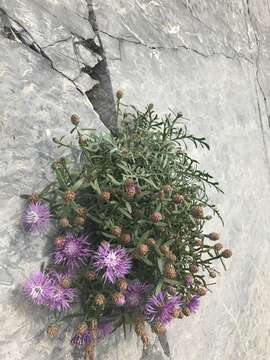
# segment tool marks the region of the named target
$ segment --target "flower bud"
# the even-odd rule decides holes
[[[89,279],[87,280],[92,281],[96,279],[96,273],[93,271],[87,271],[84,275],[86,279]]]
[[[203,241],[200,239],[195,239],[195,243],[194,241],[195,246],[199,246],[199,247],[203,246]]]
[[[171,186],[167,184],[168,185],[164,185],[163,188],[164,193],[168,193],[167,194],[171,192],[172,190]]]
[[[73,114],[71,117],[71,121],[73,125],[77,126],[80,122],[80,118],[77,114]]]
[[[211,232],[213,233],[208,234],[208,238],[213,241],[216,241],[220,239],[220,235],[216,232]]]
[[[122,89],[119,89],[118,91],[117,89],[116,96],[119,100],[120,99],[123,97],[124,93]]]
[[[59,221],[59,226],[63,228],[67,228],[70,224],[68,219],[66,218],[61,218]]]
[[[127,233],[125,233],[121,235],[121,242],[123,245],[127,245],[131,240],[131,235]]]
[[[183,195],[182,195],[178,193],[174,195],[173,198],[174,203],[179,204],[183,202],[184,200],[184,199]]]
[[[147,254],[145,253],[147,253],[149,249],[147,245],[145,244],[141,244],[137,246],[136,251],[137,254],[142,257],[143,256]]]
[[[158,335],[159,335],[165,332],[166,330],[166,328],[159,322],[154,322],[156,323],[152,324],[152,331]]]
[[[58,331],[58,326],[55,324],[50,324],[47,328],[47,335],[52,338],[53,337],[55,337],[57,335]]]
[[[174,267],[171,263],[167,263],[164,267],[164,275],[169,279],[175,279],[177,275],[176,272],[175,268]]]
[[[204,288],[199,288],[197,292],[199,296],[205,296],[207,292],[208,291]]]
[[[168,246],[164,244],[159,247],[161,253],[165,255],[166,256],[170,254],[170,250],[169,246]]]
[[[102,306],[104,304],[105,300],[105,299],[104,295],[99,293],[99,295],[98,293],[95,297],[95,304],[98,306]]]
[[[70,288],[71,284],[72,281],[71,281],[70,277],[66,276],[64,277],[60,280],[59,285],[63,288]]]
[[[219,251],[223,249],[223,245],[221,243],[217,243],[214,245],[214,249],[217,251]]]
[[[64,246],[65,242],[65,237],[63,236],[57,236],[54,240],[54,245],[56,248],[60,248]]]
[[[87,209],[82,207],[81,208],[77,208],[76,211],[76,212],[79,216],[84,218],[86,217]]]
[[[126,291],[128,287],[128,285],[125,279],[119,279],[116,284],[118,289],[121,291]]]
[[[80,335],[82,335],[88,331],[88,326],[86,322],[82,322],[78,324],[76,330],[76,332]]]
[[[106,201],[104,202],[108,202],[109,201],[111,196],[110,192],[101,192],[99,196],[100,196],[101,200]]]
[[[190,268],[189,269],[191,273],[197,273],[199,271],[199,267],[195,264],[190,265]]]
[[[33,192],[28,198],[28,202],[32,202],[34,203],[38,202],[39,198],[37,193]]]
[[[177,290],[176,289],[176,288],[172,286],[168,286],[167,288],[167,292],[171,295],[175,295]]]
[[[197,218],[202,218],[204,215],[204,210],[202,206],[196,206],[192,208],[192,215]]]
[[[74,200],[76,195],[75,192],[70,191],[66,191],[64,194],[64,197],[65,201],[72,201]]]
[[[121,227],[117,226],[116,226],[114,227],[113,227],[111,231],[112,235],[116,236],[120,236],[122,231]]]
[[[152,213],[150,216],[150,220],[154,222],[155,223],[160,222],[162,220],[162,216],[161,213],[156,211],[157,212]]]
[[[125,304],[125,296],[120,292],[115,292],[114,294],[113,292],[112,298],[115,304],[119,306],[121,306]]]
[[[232,251],[230,249],[226,249],[222,251],[221,256],[224,258],[230,258],[232,255]]]
[[[155,239],[151,238],[150,237],[147,241],[147,245],[150,247],[155,245],[156,243]]]
[[[186,306],[182,308],[182,313],[186,316],[190,316],[191,313],[188,307]]]

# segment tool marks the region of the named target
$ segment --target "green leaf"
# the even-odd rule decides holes
[[[121,182],[117,181],[111,174],[107,174],[107,176],[111,181],[114,185],[119,185],[117,186],[121,185]]]
[[[118,208],[118,212],[119,210],[123,215],[131,220],[133,220],[132,216],[129,214],[129,212],[122,208]]]
[[[160,273],[163,274],[163,270],[165,261],[164,258],[158,257],[157,261],[159,270],[160,270]]]
[[[75,184],[74,184],[70,187],[70,191],[76,192],[82,185],[84,183],[85,179],[82,178],[75,182]]]
[[[130,202],[125,201],[125,204],[127,209],[130,214],[132,213],[132,208],[130,204],[128,203]]]
[[[154,265],[149,259],[144,257],[140,257],[140,260],[144,262],[146,264],[150,266],[154,266]]]
[[[155,295],[156,295],[161,291],[163,284],[163,279],[160,279],[155,289]]]

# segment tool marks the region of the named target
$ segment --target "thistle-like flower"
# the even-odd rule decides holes
[[[187,306],[191,313],[196,313],[199,307],[200,303],[200,297],[198,295],[194,295],[196,296],[193,296],[189,303],[188,302]]]
[[[52,290],[50,293],[48,300],[48,305],[51,310],[64,311],[69,310],[70,306],[73,301],[75,297],[77,292],[76,289],[65,286],[66,285],[65,283],[67,279],[70,279],[70,276],[66,274],[54,272],[50,273],[50,275],[53,286]]]
[[[71,341],[73,345],[80,347],[82,347],[93,342],[93,337],[86,323],[82,323],[78,325],[75,335],[73,336]],[[113,327],[111,323],[101,320],[97,327],[97,341],[100,341],[112,333],[113,329]]]
[[[72,233],[67,233],[65,236],[65,240],[62,247],[56,248],[53,254],[53,261],[57,264],[63,264],[67,266],[70,271],[79,268],[81,264],[84,264],[86,260],[90,255],[90,251],[89,246],[88,239],[86,235],[76,235]]]
[[[138,280],[133,280],[135,281],[131,281],[128,285],[127,291],[125,292],[126,304],[129,307],[137,307],[141,305],[142,305],[144,298],[145,294],[146,294],[150,287],[150,285],[143,283]]]
[[[40,203],[41,202],[32,202],[28,204],[27,204],[23,212],[23,214],[21,220],[22,225],[25,231],[29,232],[33,234],[37,234],[41,233],[46,230],[51,215],[50,214],[49,208],[45,205]]]
[[[23,286],[23,291],[27,298],[35,304],[39,305],[43,305],[47,304],[53,290],[53,287],[52,280],[49,278],[50,277],[42,272],[35,272],[30,275],[30,276],[25,282]]]
[[[117,279],[122,278],[128,273],[131,268],[131,261],[125,249],[120,246],[111,247],[110,243],[103,242],[98,248],[94,253],[92,258],[93,262],[92,264],[96,271],[104,271],[103,276],[102,276],[105,282],[107,281],[114,284]]]
[[[166,325],[172,320],[173,316],[175,310],[180,308],[181,303],[178,296],[174,295],[170,297],[166,296],[163,292],[159,292],[157,295],[153,295],[149,298],[145,307],[145,315],[149,322],[159,323],[162,325]]]

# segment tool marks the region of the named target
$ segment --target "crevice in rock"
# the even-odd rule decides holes
[[[184,45],[179,45],[175,47],[166,47],[158,45],[151,45],[141,42],[142,41],[133,40],[121,37],[118,37],[108,33],[102,30],[99,30],[99,32],[107,36],[122,42],[127,42],[138,46],[142,46],[151,50],[179,51],[186,50],[194,53],[205,58],[207,58],[215,56],[221,56],[225,58],[230,60],[243,59],[252,64],[253,64],[253,62],[243,54],[240,53],[233,49],[232,50],[234,54],[234,56],[230,56],[222,52],[212,52],[207,54],[183,44]]]
[[[102,60],[96,64],[93,68],[87,66],[82,70],[86,73],[93,79],[99,82],[92,88],[92,89],[86,92],[86,94],[94,109],[99,115],[101,120],[105,125],[108,128],[113,132],[117,132],[117,117],[115,108],[115,104],[112,85],[109,71],[107,61],[100,37],[97,23],[93,7],[92,0],[87,0],[88,7],[89,11],[89,21],[94,31],[99,42],[100,46],[98,46],[94,40],[87,40],[84,45],[91,50],[97,53],[101,56]]]

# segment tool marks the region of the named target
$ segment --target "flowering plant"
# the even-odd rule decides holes
[[[59,231],[53,242],[53,250],[49,262],[43,270],[32,274],[23,285],[24,293],[35,304],[47,307],[53,311],[56,320],[48,326],[48,335],[55,336],[59,322],[66,320],[67,314],[78,318],[71,342],[85,351],[86,358],[94,358],[95,344],[120,326],[131,325],[146,347],[150,344],[149,329],[160,336],[173,319],[180,319],[197,311],[202,296],[206,295],[210,284],[208,278],[215,278],[218,271],[213,266],[213,260],[229,258],[232,251],[223,248],[217,232],[205,233],[204,225],[214,215],[220,216],[215,206],[209,202],[207,191],[209,186],[220,190],[218,185],[208,173],[199,170],[197,162],[186,153],[188,141],[197,147],[208,148],[205,139],[191,136],[182,122],[183,115],[171,113],[161,120],[150,104],[143,113],[134,107],[120,106],[122,94],[118,91],[117,112],[122,121],[120,130],[114,134],[99,135],[88,129],[81,129],[79,116],[72,114],[71,121],[74,126],[71,131],[72,141],[53,139],[56,144],[75,150],[80,156],[80,162],[71,161],[71,156],[53,162],[52,167],[56,180],[42,191],[28,196],[22,219],[23,228],[34,235],[45,230],[49,221],[57,221]]]

